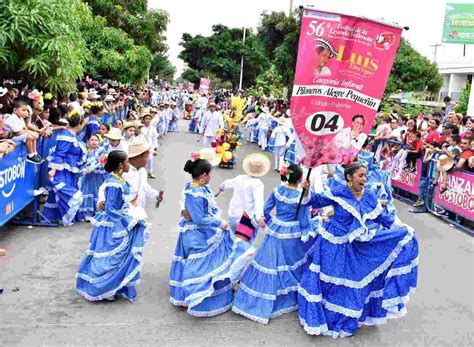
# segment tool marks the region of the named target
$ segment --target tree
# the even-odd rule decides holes
[[[122,29],[107,26],[107,22],[105,18],[100,16],[92,16],[90,13],[85,15],[81,22],[81,31],[90,52],[90,57],[87,61],[86,70],[87,74],[93,76],[99,75],[103,77],[116,80],[123,83],[138,85],[145,81],[152,62],[152,55],[148,48],[144,46],[135,45],[134,41]]]
[[[80,24],[81,18],[88,18],[87,6],[78,0],[31,0],[11,1],[0,1],[0,61],[3,66],[0,70],[0,77],[22,79],[41,86],[55,93],[65,93],[75,90],[75,80],[83,75],[85,62],[89,54],[80,30]]]
[[[183,49],[179,56],[188,66],[191,69],[198,72],[207,71],[215,75],[223,81],[231,81],[234,87],[238,86],[240,75],[240,63],[242,54],[244,54],[244,66],[243,86],[248,87],[253,84],[257,76],[265,70],[269,66],[269,62],[261,44],[256,36],[248,29],[245,45],[242,41],[243,30],[239,28],[229,28],[220,24],[213,26],[213,34],[207,38],[200,35],[193,36],[187,33],[183,34],[181,43]]]
[[[161,79],[170,81],[173,80],[174,76],[176,72],[176,68],[171,64],[168,58],[164,55],[160,53],[156,53],[152,59],[150,72],[150,76],[154,76],[158,75]]]
[[[176,72],[173,68],[166,55],[168,47],[165,43],[166,39],[165,34],[167,25],[169,21],[168,15],[165,11],[159,10],[147,10],[147,0],[87,0],[95,15],[106,18],[108,27],[109,26],[123,30],[133,41],[136,45],[147,47],[153,56],[153,59],[151,71],[155,74],[168,77]]]
[[[389,95],[399,91],[409,92],[418,91],[423,91],[427,90],[432,93],[438,93],[443,83],[443,79],[439,74],[438,69],[436,64],[431,62],[410,45],[408,41],[402,38],[394,63],[391,70],[385,93],[385,95]]]
[[[294,79],[294,73],[296,65],[300,28],[299,16],[297,12],[293,12],[291,16],[287,16],[284,12],[273,12],[269,14],[265,12],[263,12],[261,24],[258,29],[257,35],[262,45],[265,49],[270,61],[272,61],[276,71],[281,77],[281,83],[291,90]]]
[[[456,108],[456,112],[465,115],[467,112],[469,101],[470,93],[472,85],[468,81],[465,86],[462,90],[459,102]]]

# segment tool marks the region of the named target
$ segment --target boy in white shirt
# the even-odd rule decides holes
[[[6,115],[4,127],[5,131],[14,135],[11,139],[17,145],[25,142],[28,154],[26,160],[35,164],[41,164],[44,160],[36,153],[36,140],[39,135],[27,129],[24,118],[28,117],[28,103],[18,100],[13,103],[13,113],[7,116]]]
[[[290,131],[286,124],[284,117],[280,117],[278,120],[278,124],[272,132],[271,137],[274,141],[274,170],[277,171],[279,170],[280,160],[284,155],[286,148],[287,140],[291,135]]]
[[[264,198],[264,183],[259,179],[269,171],[271,164],[269,159],[262,153],[252,153],[247,155],[243,162],[243,169],[247,174],[237,176],[237,177],[223,181],[219,187],[219,192],[215,195],[217,196],[223,191],[233,189],[233,194],[228,209],[229,225],[234,232],[244,213],[248,215],[254,227],[265,228],[265,223],[263,218]]]

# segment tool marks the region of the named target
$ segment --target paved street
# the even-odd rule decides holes
[[[126,301],[90,303],[75,293],[75,273],[88,243],[91,226],[85,223],[69,228],[42,228],[10,227],[0,231],[0,246],[7,249],[7,255],[0,258],[0,288],[4,289],[0,297],[0,345],[158,345],[162,346],[243,345],[290,345],[391,346],[466,346],[474,341],[473,321],[474,317],[474,265],[473,238],[457,230],[429,214],[409,214],[407,204],[396,202],[401,220],[415,227],[420,245],[419,287],[408,305],[408,316],[379,327],[363,327],[353,337],[336,340],[326,337],[307,336],[298,322],[296,313],[285,315],[271,321],[266,327],[229,312],[213,318],[194,318],[169,303],[167,281],[171,258],[177,237],[178,205],[182,189],[189,176],[182,170],[190,153],[199,149],[198,136],[183,131],[187,125],[183,123],[179,134],[171,134],[163,141],[155,166],[156,180],[151,181],[156,189],[166,189],[165,201],[159,209],[148,208],[152,229],[151,238],[144,251],[145,264],[142,273],[142,284],[138,287],[139,297],[135,304]],[[244,155],[258,148],[254,145],[244,145],[239,151],[239,165],[233,170],[215,169],[211,185],[214,190],[223,179],[242,173],[240,166]],[[271,171],[264,179],[267,194],[278,182],[279,176]],[[231,193],[224,193],[218,199],[219,206],[226,212]]]

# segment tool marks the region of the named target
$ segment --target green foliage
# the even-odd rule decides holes
[[[152,57],[151,53],[147,47],[135,45],[134,41],[122,29],[107,26],[107,21],[103,17],[89,15],[82,19],[81,24],[81,30],[91,55],[87,61],[86,70],[87,74],[94,76],[98,75],[125,83],[137,85],[143,83],[146,79],[148,70],[151,65]]]
[[[438,71],[437,65],[431,62],[412,47],[409,42],[402,38],[389,78],[385,92],[385,95],[393,94],[398,91],[402,91],[406,92],[427,90],[433,93],[437,93],[443,84],[443,80]]]
[[[269,66],[269,62],[264,52],[263,47],[256,36],[249,30],[247,30],[245,45],[242,41],[243,35],[243,29],[231,29],[222,25],[213,25],[213,35],[208,37],[204,37],[200,35],[193,36],[187,33],[183,33],[181,45],[184,47],[179,57],[185,61],[190,69],[198,72],[202,78],[204,70],[214,74],[223,81],[231,81],[234,87],[238,86],[240,75],[240,64],[242,52],[244,55],[244,67],[243,86],[248,87],[253,84],[258,75],[264,71]],[[189,71],[182,77],[194,82],[196,77],[194,72]]]
[[[75,80],[83,75],[85,62],[88,57],[88,53],[80,29],[80,20],[90,15],[87,10],[87,6],[77,0],[5,0],[0,2],[0,63],[3,67],[0,71],[0,78],[16,78],[26,80],[39,85],[53,92],[64,93],[75,90]]]
[[[467,82],[465,87],[462,90],[459,102],[457,106],[456,107],[456,112],[461,114],[466,115],[468,107],[470,94],[471,88],[471,83]]]
[[[150,72],[150,77],[158,76],[160,79],[169,81],[173,80],[174,76],[176,72],[176,68],[171,64],[167,57],[160,53],[157,53],[153,55]]]

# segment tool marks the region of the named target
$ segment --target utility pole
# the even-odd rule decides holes
[[[293,0],[290,0],[289,17],[290,16],[291,16],[293,9]]]
[[[443,45],[441,44],[436,43],[435,45],[431,45],[430,47],[434,47],[434,62],[436,63],[437,52],[437,48]]]
[[[244,54],[242,52],[241,61],[240,78],[239,86],[239,90],[243,89],[242,88],[243,74]],[[244,26],[243,35],[243,45],[245,45],[246,32],[246,28]]]

